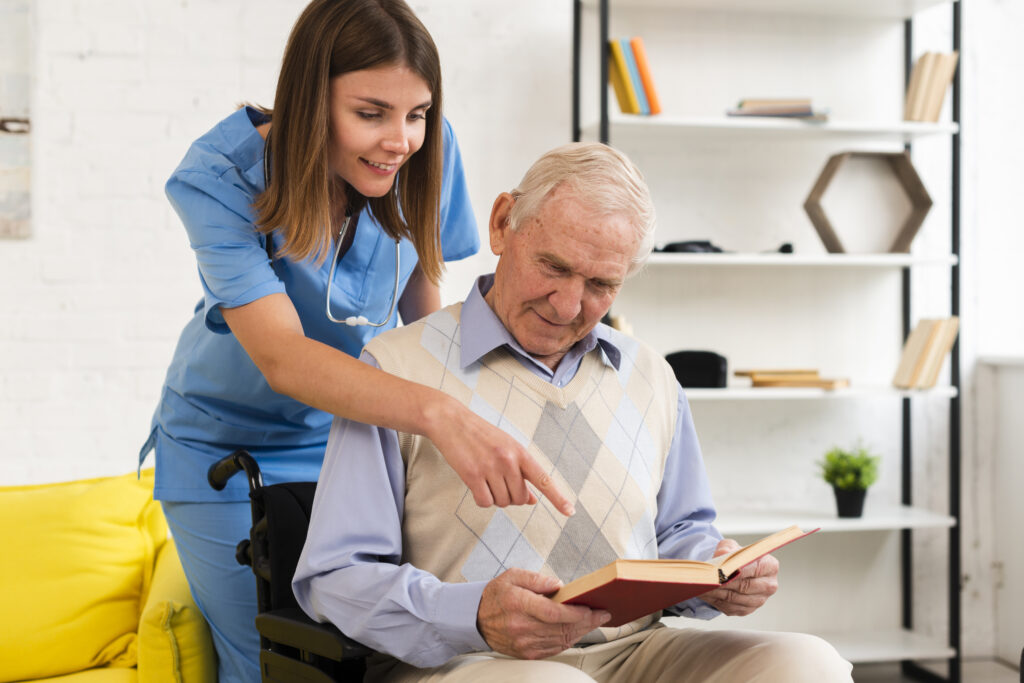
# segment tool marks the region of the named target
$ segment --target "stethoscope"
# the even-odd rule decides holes
[[[390,307],[387,317],[382,322],[370,322],[364,315],[335,318],[331,310],[331,291],[341,250],[352,218],[351,214],[346,211],[346,216],[336,241],[336,246],[329,271],[326,292],[325,313],[329,321],[350,326],[366,326],[378,328],[383,327],[388,324],[394,313],[397,303],[397,297],[400,281],[400,241],[395,239],[395,275]],[[263,167],[265,188],[269,183],[268,155],[270,134],[268,130],[264,152]],[[266,236],[268,255],[273,261],[272,236],[269,232]],[[332,228],[332,222],[329,217],[329,228]]]

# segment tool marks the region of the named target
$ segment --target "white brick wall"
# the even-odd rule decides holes
[[[176,338],[200,293],[194,261],[179,223],[164,198],[162,185],[192,140],[244,100],[272,104],[279,59],[288,31],[306,0],[34,0],[33,97],[33,237],[0,243],[0,485],[61,480],[131,471],[148,424]],[[478,220],[484,225],[495,193],[514,185],[530,160],[569,137],[569,52],[571,3],[540,0],[499,3],[476,0],[417,0],[412,3],[437,40],[445,73],[446,112],[459,134]],[[965,94],[965,249],[972,252],[963,271],[965,367],[970,368],[975,353],[1024,354],[1016,296],[1021,287],[1019,220],[1013,192],[1022,180],[1017,160],[1024,152],[1012,113],[1020,110],[1020,95],[1005,83],[1023,64],[1012,37],[1020,7],[994,0],[971,0],[965,7],[967,90]],[[462,298],[474,275],[492,266],[484,233],[484,254],[451,267],[443,293],[446,301]],[[991,537],[968,524],[968,572],[985,578]],[[974,520],[990,521],[986,481],[969,481],[966,509]],[[986,629],[984,640],[968,647],[984,655],[990,631],[987,614],[970,614],[968,632]],[[973,415],[964,414],[967,463],[986,454],[972,452]],[[989,603],[973,595],[970,604]]]
[[[69,479],[132,471],[179,331],[200,295],[194,260],[180,224],[163,195],[163,184],[192,141],[244,100],[272,104],[281,51],[304,0],[242,2],[238,0],[39,0],[34,3],[33,166],[33,238],[23,241],[0,241],[0,445],[0,485]],[[528,0],[512,6],[463,0],[413,3],[438,43],[445,69],[446,111],[461,139],[479,221],[485,221],[495,192],[512,186],[538,152],[568,139],[570,5]],[[452,267],[444,293],[446,301],[462,298],[473,276],[491,264],[486,255]],[[557,68],[530,69],[529,53],[552,61]]]

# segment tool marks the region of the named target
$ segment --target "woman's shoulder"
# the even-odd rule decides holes
[[[243,106],[219,122],[192,143],[182,160],[174,171],[174,175],[195,173],[219,177],[230,170],[237,169],[243,174],[250,174],[254,169],[261,172],[263,159],[263,138],[255,127],[268,120],[265,114],[249,106]]]

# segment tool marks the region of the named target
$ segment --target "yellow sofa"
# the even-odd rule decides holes
[[[216,660],[209,629],[191,598],[173,540],[169,539],[160,505],[152,500],[152,470],[141,473],[47,485],[0,487],[0,627],[0,682],[36,680],[72,683],[213,683],[216,679]]]

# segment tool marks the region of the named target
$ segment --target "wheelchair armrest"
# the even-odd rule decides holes
[[[373,650],[345,636],[333,625],[314,621],[298,607],[273,610],[258,613],[255,619],[258,632],[264,637],[275,643],[298,649],[337,661],[362,658],[372,654]]]

